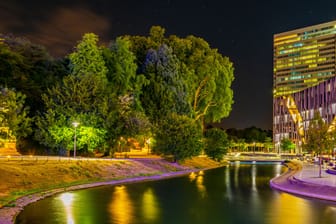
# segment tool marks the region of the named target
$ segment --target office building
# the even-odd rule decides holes
[[[296,145],[296,153],[300,152],[302,145],[307,137],[306,134],[310,122],[313,117],[315,112],[318,111],[323,119],[328,123],[330,130],[334,127],[336,122],[334,120],[336,113],[336,65],[335,61],[336,47],[336,21],[324,23],[277,34],[274,35],[274,56],[273,87],[273,138],[275,146],[275,150],[280,151],[280,143],[283,138],[290,138]]]

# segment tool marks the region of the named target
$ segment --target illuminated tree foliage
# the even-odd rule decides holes
[[[190,157],[198,155],[201,151],[203,147],[202,136],[202,132],[198,124],[192,119],[184,115],[179,115],[175,113],[170,114],[162,120],[157,132],[155,136],[156,141],[153,147],[153,151],[167,155],[171,155],[174,157],[174,161],[180,161]]]
[[[99,143],[104,144],[106,132],[105,120],[109,120],[108,116],[109,110],[104,107],[108,107],[103,99],[104,95],[102,91],[94,86],[94,77],[90,76],[82,79],[79,79],[71,75],[64,78],[63,83],[54,87],[48,91],[48,93],[43,95],[43,99],[47,110],[43,115],[36,118],[37,119],[36,123],[39,128],[36,132],[35,136],[38,141],[49,147],[61,150],[72,149],[71,144],[73,143],[74,129],[71,122],[76,121],[80,122],[80,125],[78,129],[78,149],[92,150],[98,147]]]
[[[93,34],[85,34],[82,41],[78,45],[75,52],[70,55],[70,60],[72,64],[72,74],[64,78],[62,83],[48,90],[47,94],[42,95],[47,111],[36,119],[39,129],[34,136],[42,143],[47,146],[60,149],[71,149],[71,139],[73,139],[74,132],[71,123],[77,120],[80,124],[78,131],[78,149],[82,149],[90,151],[104,144],[107,131],[105,121],[111,121],[110,117],[111,108],[113,108],[106,92],[106,75],[107,69],[104,64],[103,58],[96,44],[98,38]]]
[[[87,76],[93,76],[98,77],[102,81],[106,81],[106,75],[108,71],[105,65],[105,61],[103,59],[102,53],[97,44],[98,40],[98,36],[92,33],[88,33],[83,35],[82,39],[75,48],[76,50],[68,56],[71,62],[71,74],[78,77]]]
[[[290,152],[293,151],[295,149],[295,145],[292,141],[292,140],[288,138],[284,138],[283,140],[282,138],[280,145],[282,152],[292,153]]]
[[[167,58],[176,58],[176,60],[169,60],[169,63],[161,63],[165,70],[170,71],[173,67],[175,70],[173,74],[179,74],[178,82],[183,85],[183,96],[187,101],[188,107],[192,109],[188,115],[196,120],[200,120],[204,122],[218,122],[223,118],[228,116],[232,108],[233,100],[233,92],[231,88],[232,81],[234,80],[233,72],[234,70],[233,65],[228,58],[223,56],[215,49],[210,48],[209,44],[201,38],[190,36],[182,38],[172,35],[167,38],[164,37],[165,30],[158,26],[153,26],[150,31],[150,36],[146,38],[138,36],[132,37],[127,37],[133,42],[132,49],[138,58],[137,62],[139,68],[144,67],[148,74],[149,67],[154,63],[154,69],[159,63],[155,64],[158,60],[156,49],[164,45],[171,49]],[[149,74],[157,73],[157,70],[153,69]],[[153,102],[159,104],[158,100]],[[143,104],[147,103],[144,99]],[[146,88],[143,93],[146,94]],[[146,77],[150,78],[147,73]],[[143,53],[147,50],[147,54]]]
[[[307,151],[311,153],[313,153],[320,157],[319,160],[319,177],[322,177],[321,170],[321,156],[323,153],[327,153],[331,151],[333,148],[335,144],[336,139],[335,138],[335,130],[329,130],[329,126],[321,117],[320,113],[317,111],[314,115],[313,119],[310,121],[309,126],[307,133],[307,137],[306,141],[303,145],[303,148]]]
[[[110,48],[103,48],[103,55],[108,71],[107,75],[108,83],[109,88],[111,93],[117,97],[132,97],[132,107],[136,110],[141,110],[142,108],[139,98],[143,86],[149,83],[145,76],[141,74],[136,73],[137,70],[136,57],[130,49],[130,41],[126,38],[122,38],[120,37],[110,44]]]
[[[205,146],[204,150],[207,155],[213,159],[220,161],[224,158],[223,157],[227,152],[227,150],[229,146],[229,142],[227,134],[223,130],[216,128],[210,128],[212,129],[208,129],[205,133]]]
[[[9,137],[14,136],[18,140],[25,137],[29,135],[32,131],[31,127],[32,119],[27,116],[29,108],[24,106],[26,96],[21,93],[10,89],[4,88],[0,88],[0,127],[5,128],[9,128],[7,134],[8,136],[4,136]],[[4,133],[1,133],[2,136]],[[2,132],[2,128],[0,131]]]
[[[98,36],[92,33],[85,34],[69,56],[55,61],[44,48],[22,39],[8,38],[0,42],[0,84],[13,88],[27,96],[26,103],[32,107],[33,111],[29,116],[33,120],[35,140],[48,148],[62,151],[72,149],[74,130],[72,122],[77,121],[81,124],[78,128],[78,150],[89,151],[100,148],[117,148],[119,139],[138,138],[146,139],[150,136],[157,136],[157,152],[174,155],[175,159],[179,160],[198,153],[201,145],[199,133],[203,131],[205,123],[217,122],[229,115],[233,101],[233,93],[231,87],[233,79],[233,66],[229,59],[221,54],[201,38],[190,36],[182,38],[173,35],[166,37],[164,28],[154,25],[147,36],[125,36],[116,38],[108,47],[98,45]],[[186,131],[182,140],[178,136],[168,137],[162,127],[166,127],[170,134],[174,135],[174,124]],[[164,142],[170,143],[168,149],[164,146]]]

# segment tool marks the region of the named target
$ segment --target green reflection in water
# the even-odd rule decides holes
[[[144,192],[142,200],[142,207],[144,219],[151,222],[156,221],[159,216],[159,207],[156,196],[151,188],[149,188]]]

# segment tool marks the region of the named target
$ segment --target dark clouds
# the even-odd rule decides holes
[[[53,54],[58,55],[64,55],[68,53],[76,43],[81,38],[84,33],[91,32],[97,34],[101,37],[106,37],[109,30],[109,23],[107,19],[92,12],[87,9],[80,8],[59,8],[53,12],[47,20],[43,21],[38,21],[32,24],[34,29],[34,33],[28,33],[27,35],[30,40],[41,44],[47,47]]]

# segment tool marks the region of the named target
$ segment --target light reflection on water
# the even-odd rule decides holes
[[[141,183],[119,186],[102,187],[61,194],[38,202],[28,206],[18,217],[16,223],[85,224],[95,223],[138,224],[170,223],[179,224],[224,223],[233,224],[237,223],[242,224],[323,224],[336,223],[336,208],[334,204],[313,200],[304,199],[287,194],[274,191],[269,187],[269,180],[283,171],[283,167],[279,164],[265,165],[237,163],[238,164],[204,172],[194,172],[187,176],[159,181]]]
[[[59,198],[63,203],[64,206],[67,219],[66,223],[69,224],[74,224],[74,221],[72,211],[72,206],[74,194],[72,193],[64,193],[59,196]]]
[[[156,196],[152,189],[150,188],[149,188],[144,192],[143,196],[143,200],[142,204],[143,210],[144,219],[151,222],[156,221],[159,215],[159,207]]]
[[[128,195],[127,190],[125,186],[116,186],[112,195],[111,202],[109,205],[109,210],[111,214],[111,219],[116,221],[117,223],[124,224],[128,224],[132,223],[133,217],[133,205]]]

